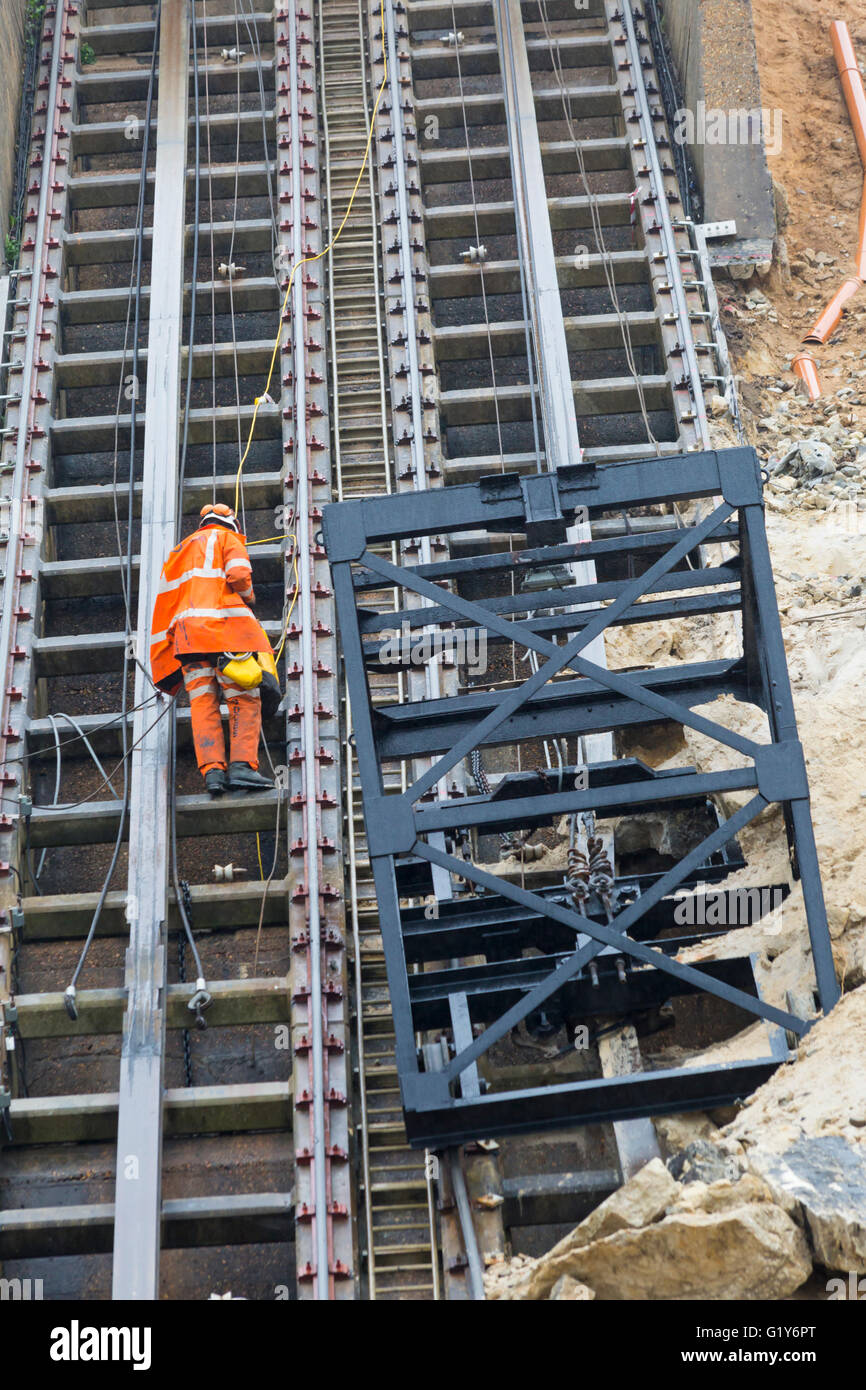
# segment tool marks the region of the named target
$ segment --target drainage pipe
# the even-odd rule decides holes
[[[792,371],[803,381],[806,386],[810,400],[814,401],[821,397],[822,391],[816,365],[814,359],[810,353],[800,353],[792,361]]]
[[[834,21],[830,27],[831,40],[849,115],[854,132],[863,166],[866,171],[866,94],[849,29],[845,21]],[[864,183],[860,212],[857,247],[855,253],[855,276],[847,278],[804,339],[804,343],[825,344],[839,325],[845,307],[859,292],[866,280],[866,181]]]

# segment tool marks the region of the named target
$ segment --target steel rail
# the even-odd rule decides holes
[[[682,334],[682,343],[697,421],[699,444],[702,449],[710,449],[709,427],[700,368],[692,328],[692,322],[679,257],[676,250],[676,237],[665,187],[658,149],[654,136],[652,115],[642,72],[642,59],[636,33],[631,0],[622,0],[621,17],[633,74],[634,96],[645,143],[643,148],[651,174],[651,185],[654,190],[663,234],[662,240],[667,270]],[[608,0],[605,5],[610,19],[614,16],[614,5]]]
[[[292,323],[295,416],[296,550],[299,556],[299,608],[301,617],[302,711],[303,777],[305,801],[307,891],[309,907],[308,931],[310,946],[309,1018],[312,1048],[313,1171],[315,1239],[315,1283],[318,1299],[327,1300],[330,1295],[326,1137],[325,1128],[322,953],[317,810],[318,784],[316,742],[311,555],[310,501],[306,431],[306,391],[303,275],[296,275],[293,288]],[[302,226],[303,198],[300,120],[298,25],[296,6],[289,5],[289,71],[292,142],[292,187],[293,191],[292,244],[293,265],[298,266],[304,256]]]
[[[3,662],[3,689],[0,695],[0,737],[5,758],[10,742],[18,739],[18,719],[13,719],[14,655],[19,618],[15,611],[23,579],[24,518],[23,514],[28,456],[31,448],[31,433],[36,407],[34,397],[38,335],[45,315],[42,299],[45,283],[45,254],[49,223],[47,213],[52,195],[51,178],[41,178],[32,260],[25,346],[21,377],[21,397],[17,404],[16,443],[6,550],[7,560],[0,621],[0,658]],[[67,0],[58,0],[55,15],[52,55],[46,106],[46,136],[49,129],[52,148],[56,153],[57,139],[55,122],[65,37]],[[41,514],[35,516],[35,545],[41,541]],[[16,300],[23,276],[19,268],[16,280]]]
[[[346,695],[346,733],[344,749],[347,858],[356,1002],[359,1019],[357,1046],[364,1213],[368,1253],[368,1291],[371,1301],[376,1298],[376,1273],[373,1255],[374,1233],[367,1091],[367,1069],[361,1015],[363,1007],[362,949],[358,900],[358,880],[353,777],[354,773],[351,728],[351,705]],[[336,312],[337,279],[333,256],[329,256],[327,262],[329,293],[329,323],[333,382],[332,405],[332,434],[337,496],[345,498],[341,438],[340,391]],[[318,0],[318,33],[319,81],[321,86],[326,198],[333,231],[339,219],[335,210],[332,174],[332,152],[325,50],[324,0]],[[382,426],[383,480],[386,492],[391,490],[386,414],[386,393],[381,326],[377,311],[375,316],[381,422]],[[368,184],[371,212],[372,267],[374,283],[374,301],[378,309],[380,287],[378,243],[375,232],[374,207],[374,175],[371,161],[368,170]],[[364,95],[364,113],[368,123],[371,115],[365,78],[366,71],[361,44],[363,0],[358,0],[357,11],[359,54]]]

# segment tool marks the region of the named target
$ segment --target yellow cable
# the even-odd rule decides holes
[[[296,273],[302,266],[314,263],[327,255],[339,239],[351,213],[355,197],[366,168],[372,141],[376,116],[387,80],[387,50],[384,29],[384,0],[382,0],[380,17],[384,75],[373,108],[362,162],[343,218],[331,242],[315,255],[302,258],[292,269],[280,311],[280,324],[288,302]],[[276,361],[281,346],[282,330],[280,326],[276,337],[264,390],[261,396],[254,398],[254,410],[247,443],[240,461],[236,479],[235,512],[237,513],[239,505],[241,474],[252,444],[259,408],[270,386]],[[400,119],[400,112],[393,112],[394,119]],[[300,430],[304,422],[299,420],[296,425]],[[300,197],[300,190],[295,190],[296,199]]]
[[[256,835],[258,862],[260,873],[260,879],[263,881],[265,877],[263,867],[261,852],[261,847],[260,834],[258,831]]]
[[[289,610],[286,619],[280,644],[275,657],[275,662],[279,662],[283,652],[287,638],[289,626],[294,608],[299,594],[299,575],[297,553],[297,541],[294,535],[289,538],[294,542],[293,561],[293,570],[295,585],[294,592]]]

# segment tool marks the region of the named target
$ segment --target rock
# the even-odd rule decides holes
[[[775,1195],[792,1197],[799,1208],[812,1241],[817,1262],[829,1269],[866,1274],[866,1151],[837,1135],[800,1139],[781,1155],[752,1150],[749,1158],[750,1168],[764,1178]]]
[[[807,477],[819,477],[831,474],[835,471],[835,463],[833,451],[829,444],[818,442],[814,440],[805,440],[798,447],[798,452],[803,474]]]
[[[485,1298],[493,1300],[510,1298],[512,1289],[523,1280],[538,1262],[532,1257],[523,1255],[516,1255],[510,1260],[501,1259],[486,1268],[484,1274]]]
[[[569,1271],[572,1277],[591,1286],[599,1299],[623,1301],[703,1301],[787,1298],[810,1277],[812,1264],[804,1233],[778,1204],[748,1202],[719,1211],[675,1212],[662,1221],[639,1230],[625,1230],[571,1252]]]
[[[683,1188],[669,1211],[669,1215],[686,1212],[720,1213],[754,1202],[773,1202],[773,1193],[768,1184],[754,1174],[748,1173],[736,1180],[723,1179],[710,1183],[694,1181]],[[779,1203],[786,1209],[786,1203]]]
[[[720,1132],[707,1115],[702,1112],[685,1112],[681,1114],[654,1117],[655,1128],[664,1152],[669,1156],[673,1156],[697,1139],[715,1139]]]
[[[742,1142],[749,1168],[753,1150],[781,1156],[800,1139],[840,1135],[866,1155],[866,1130],[850,1126],[850,1116],[866,1115],[866,986],[861,986],[844,995],[827,1017],[818,1020],[800,1044],[796,1062],[782,1067],[744,1103],[735,1120],[723,1130],[724,1138]]]
[[[696,1182],[708,1184],[723,1180],[735,1183],[742,1170],[736,1158],[708,1140],[697,1139],[668,1161],[668,1170],[675,1179],[684,1184]]]
[[[773,190],[777,228],[780,233],[784,232],[788,224],[790,216],[790,210],[788,196],[784,187],[778,180],[773,179]]]
[[[550,1301],[590,1301],[596,1299],[595,1291],[584,1284],[578,1282],[568,1275],[563,1275],[557,1281],[550,1294]]]
[[[710,400],[709,405],[709,409],[712,416],[719,416],[725,414],[728,409],[728,404],[726,398],[720,395],[713,395]]]
[[[575,1253],[584,1246],[604,1239],[624,1230],[645,1228],[662,1216],[680,1189],[660,1159],[652,1159],[632,1179],[602,1203],[576,1228],[536,1262],[510,1290],[497,1296],[518,1299],[546,1299],[559,1278],[564,1274],[574,1274],[572,1266]]]

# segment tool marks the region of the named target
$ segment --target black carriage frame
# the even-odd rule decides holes
[[[753,449],[735,449],[595,466],[582,464],[539,475],[496,474],[475,484],[334,503],[324,509],[323,530],[335,591],[364,812],[392,1005],[401,1095],[410,1142],[436,1147],[484,1136],[587,1121],[618,1120],[727,1103],[746,1095],[790,1055],[787,1037],[805,1035],[814,1019],[773,1007],[762,998],[750,956],[691,966],[673,957],[683,941],[646,944],[670,919],[671,893],[703,878],[722,877],[733,838],[772,802],[783,807],[793,872],[802,885],[820,1007],[827,1012],[839,998],[812,826],[805,761],[798,735],[764,523],[760,468]],[[484,1093],[476,1063],[488,1049],[534,1012],[565,996],[571,1015],[629,1017],[637,1010],[695,991],[718,997],[767,1024],[768,1052],[753,1059]],[[582,914],[551,890],[529,891],[444,848],[473,828],[481,835],[550,822],[553,816],[591,811],[601,816],[688,805],[743,788],[755,794],[667,872],[655,875],[610,921],[591,899]],[[436,783],[474,749],[512,740],[577,735],[673,719],[726,745],[753,765],[704,774],[686,768],[659,774],[632,759],[591,767],[589,787],[565,791],[537,782],[522,796],[520,778],[509,780],[507,794],[436,798]],[[516,688],[373,708],[366,669],[382,653],[365,635],[385,628],[384,615],[363,608],[363,593],[394,586],[428,601],[397,616],[414,630],[464,625],[538,652],[539,669]],[[464,599],[442,587],[443,581],[502,564],[502,556],[483,554],[400,568],[381,556],[384,543],[469,532],[525,533],[530,549],[512,554],[508,562],[537,568],[619,552],[662,552],[638,578],[532,595],[533,610],[581,604],[581,610],[534,619],[507,618],[502,604]],[[580,655],[610,625],[722,612],[742,614],[742,656],[658,670],[612,672]],[[575,515],[634,514],[638,508],[706,498],[704,518],[668,531],[568,544],[565,531]],[[761,745],[692,711],[725,692],[758,705],[767,714],[771,742]],[[450,901],[435,918],[400,901],[429,891],[438,871],[459,876],[482,896]],[[415,1033],[440,1025],[448,1019],[456,1051],[438,1070],[424,1070]],[[385,794],[382,761],[427,757],[434,762],[403,794]],[[739,543],[739,559],[679,570],[686,556],[726,541]],[[480,954],[488,963],[410,975],[408,964]],[[523,957],[526,945],[537,945],[546,955]]]

